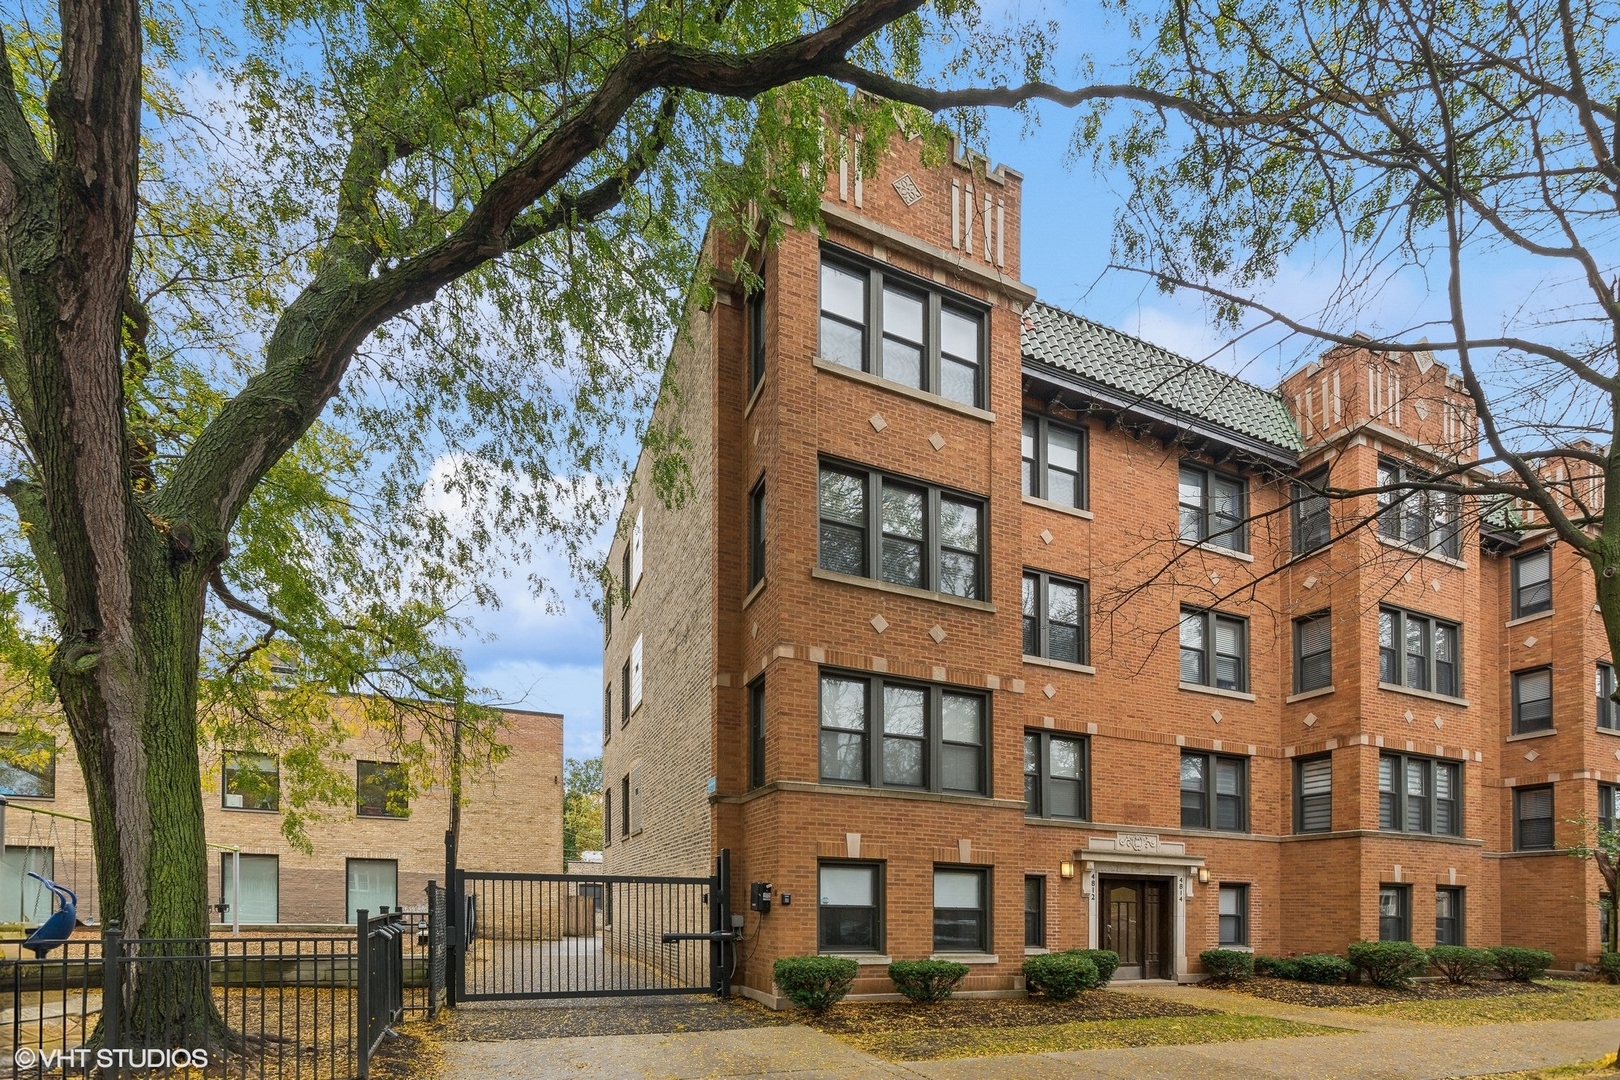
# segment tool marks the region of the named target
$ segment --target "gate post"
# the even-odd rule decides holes
[[[445,960],[447,977],[453,966],[456,976],[446,978],[446,1006],[454,1006],[457,1002],[460,983],[461,951],[458,947],[458,928],[461,922],[460,907],[462,890],[457,863],[456,837],[452,829],[445,832],[446,884],[447,890],[445,920]]]
[[[103,986],[102,991],[102,1046],[109,1049],[122,1048],[123,993],[123,935],[119,920],[109,920],[103,928],[102,945]],[[112,1069],[105,1074],[112,1080],[116,1080],[121,1074],[121,1062],[115,1057]],[[15,1021],[22,1013],[14,1000],[14,1032],[21,1029]],[[20,972],[22,964],[16,963],[13,967]]]
[[[710,929],[711,937],[711,986],[719,998],[730,997],[732,975],[727,955],[730,932],[730,894],[731,890],[730,849],[720,850],[716,863],[715,874],[711,881]]]

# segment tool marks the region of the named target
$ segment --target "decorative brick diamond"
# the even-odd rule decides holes
[[[1039,536],[1043,542],[1049,545],[1053,542],[1054,538],[1050,530],[1043,529]]]
[[[1431,586],[1434,591],[1438,593],[1442,591],[1442,583],[1440,579],[1436,579],[1431,582]]]
[[[942,643],[947,636],[945,631],[940,626],[936,625],[928,631],[928,636],[937,644]]]
[[[1406,584],[1411,584],[1412,580],[1412,574],[1408,571],[1402,575],[1402,582]]]
[[[1439,729],[1443,727],[1443,719],[1437,715],[1433,720],[1435,728]]]
[[[1533,647],[1539,640],[1536,636],[1531,636],[1524,640],[1524,647],[1529,648]]]
[[[946,444],[946,440],[937,432],[930,435],[928,442],[936,452],[942,451]]]
[[[1534,762],[1540,756],[1533,748],[1524,755],[1525,760],[1529,762]]]
[[[1302,721],[1307,728],[1313,727],[1318,721],[1318,719],[1314,712],[1311,712],[1306,714]]]
[[[1429,410],[1426,404],[1421,399],[1413,402],[1413,408],[1420,420],[1426,420],[1428,415]]]
[[[1048,683],[1042,690],[1043,694],[1049,699],[1054,698],[1057,691],[1052,684]]]
[[[1308,590],[1314,588],[1318,582],[1319,579],[1314,575],[1309,575],[1302,583],[1303,587]]]
[[[1409,708],[1404,714],[1404,718],[1408,723],[1412,723],[1414,720],[1414,714]]]
[[[888,425],[886,420],[882,417],[880,413],[874,413],[869,420],[870,424],[875,431],[882,432]]]
[[[888,621],[880,614],[875,616],[869,621],[876,632],[880,634],[884,633],[889,625]]]
[[[1219,724],[1222,722],[1223,718],[1221,711],[1215,710],[1210,714],[1214,723]]]
[[[1218,585],[1221,579],[1219,573],[1212,572],[1208,575],[1213,585]]]
[[[907,173],[902,175],[893,182],[892,186],[907,207],[913,206],[924,197],[920,188],[910,175]]]

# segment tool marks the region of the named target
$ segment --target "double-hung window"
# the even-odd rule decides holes
[[[224,808],[266,811],[276,811],[279,807],[279,775],[278,760],[275,755],[246,752],[231,752],[224,755],[223,768],[223,804]]]
[[[989,947],[988,893],[988,871],[981,869],[935,867],[934,877],[933,949],[937,952],[959,952],[986,953]]]
[[[1620,788],[1612,784],[1598,784],[1598,829],[1602,832],[1614,832],[1616,828],[1617,795],[1620,795]]]
[[[1410,895],[1411,889],[1409,885],[1382,884],[1379,893],[1379,939],[1385,941],[1411,941],[1410,910]]]
[[[1331,621],[1329,612],[1323,611],[1294,621],[1295,668],[1294,691],[1300,693],[1326,688],[1332,685],[1331,641]]]
[[[612,846],[613,840],[613,791],[611,785],[603,790],[603,845],[604,849]]]
[[[748,330],[749,362],[749,385],[750,391],[758,387],[764,376],[766,355],[766,314],[764,289],[761,285],[749,294],[746,303]]]
[[[1378,522],[1379,535],[1393,542],[1457,559],[1460,554],[1460,531],[1457,492],[1421,488],[1402,491],[1404,485],[1433,482],[1429,474],[1392,460],[1384,459],[1379,462],[1377,478],[1379,511]]]
[[[1247,946],[1249,942],[1248,926],[1249,920],[1249,887],[1243,884],[1223,884],[1219,887],[1218,902],[1218,944],[1223,947],[1232,946]]]
[[[1385,607],[1379,612],[1379,681],[1385,684],[1430,692],[1451,697],[1460,697],[1459,628],[1456,624],[1400,609]]]
[[[1181,824],[1183,828],[1208,829],[1239,832],[1247,832],[1247,759],[1202,753],[1182,753],[1180,775]]]
[[[748,583],[750,590],[765,578],[765,482],[763,476],[750,491],[749,500],[749,568]]]
[[[761,787],[765,782],[765,682],[762,676],[748,686],[749,718],[749,789]]]
[[[1043,948],[1046,943],[1046,917],[1045,876],[1029,875],[1025,877],[1024,899],[1025,948]]]
[[[1087,504],[1086,475],[1086,438],[1084,429],[1064,425],[1039,414],[1027,414],[1023,417],[1022,438],[1022,478],[1024,495],[1063,506],[1084,509]]]
[[[1328,473],[1324,468],[1292,484],[1292,550],[1295,555],[1303,555],[1327,545],[1331,539],[1331,499],[1324,493],[1328,480]]]
[[[603,731],[602,736],[604,744],[611,740],[612,728],[612,689],[610,685],[604,687],[603,696]]]
[[[1513,792],[1514,820],[1514,851],[1549,850],[1554,847],[1554,790],[1550,784],[1532,787],[1516,788]]]
[[[1023,655],[1081,664],[1087,660],[1086,584],[1082,582],[1060,578],[1040,571],[1026,570],[1023,576],[1022,595]]]
[[[1194,465],[1183,464],[1179,471],[1179,537],[1185,541],[1209,544],[1237,551],[1247,551],[1245,523],[1246,509],[1246,486],[1243,479]]]
[[[1296,761],[1295,772],[1296,803],[1295,810],[1295,833],[1327,832],[1332,830],[1332,763],[1331,754]]]
[[[620,811],[621,825],[620,834],[622,838],[629,838],[631,834],[631,780],[629,774],[621,776],[620,787]]]
[[[822,863],[818,870],[818,947],[821,952],[850,952],[875,953],[881,951],[883,942],[881,865],[868,863]]]
[[[1514,735],[1550,729],[1553,725],[1552,694],[1552,667],[1542,667],[1526,671],[1515,672],[1512,677],[1512,726]]]
[[[819,476],[819,565],[822,569],[970,599],[983,599],[984,502],[979,499],[873,471],[823,464]]]
[[[893,269],[825,256],[821,262],[820,351],[821,359],[970,406],[984,405],[984,368],[985,312],[976,303],[942,292],[925,281]]]
[[[1247,620],[1203,609],[1183,608],[1179,627],[1180,649],[1180,682],[1239,692],[1247,691]]]
[[[1384,753],[1379,758],[1379,828],[1388,831],[1460,836],[1462,831],[1460,798],[1461,780],[1459,763],[1406,754]]]
[[[1551,562],[1551,552],[1546,548],[1512,559],[1512,617],[1517,618],[1552,610]]]
[[[1043,731],[1026,731],[1024,738],[1024,779],[1027,816],[1082,820],[1088,817],[1087,748],[1085,739]]]
[[[1605,662],[1600,662],[1596,665],[1595,682],[1597,727],[1609,730],[1620,729],[1620,712],[1614,699],[1616,688],[1615,671],[1613,665]]]
[[[1441,886],[1436,889],[1436,913],[1435,944],[1460,946],[1465,944],[1464,891],[1462,887]]]
[[[986,795],[988,788],[987,767],[988,701],[984,695],[947,689],[941,686],[825,672],[820,679],[820,778],[825,782]]]

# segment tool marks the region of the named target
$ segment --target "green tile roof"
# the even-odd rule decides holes
[[[1021,345],[1025,360],[1078,376],[1112,390],[1128,404],[1144,406],[1144,411],[1159,413],[1240,434],[1295,455],[1305,446],[1279,395],[1166,350],[1065,311],[1036,302],[1027,309]]]

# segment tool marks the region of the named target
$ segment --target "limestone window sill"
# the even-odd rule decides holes
[[[1094,520],[1094,514],[1089,510],[1065,505],[1031,496],[1026,494],[1021,497],[1024,504],[1042,508],[1088,520]]]
[[[812,579],[833,582],[962,607],[993,614],[998,610],[994,604],[947,594],[890,583],[875,579],[831,571],[817,567],[811,570]]]
[[[862,966],[876,966],[881,965],[886,966],[893,962],[889,955],[854,953],[824,953],[820,955],[841,959],[853,960]]]
[[[752,603],[764,590],[768,582],[768,577],[763,577],[749,591],[742,602],[741,609],[746,610]]]
[[[1254,693],[1233,691],[1215,687],[1183,682],[1179,682],[1177,686],[1180,690],[1211,695],[1250,702],[1254,702],[1258,699]]]
[[[1178,542],[1184,546],[1202,551],[1229,557],[1244,562],[1252,563],[1255,559],[1252,554],[1203,541],[1195,541],[1179,537]]]
[[[758,384],[753,388],[751,392],[743,414],[745,421],[749,418],[763,391],[766,379],[763,375]],[[766,373],[768,374],[770,365],[767,365]]]
[[[1620,737],[1620,730],[1602,727],[1597,727],[1596,730],[1598,734],[1613,737]]]
[[[1467,564],[1461,560],[1445,555],[1439,552],[1389,539],[1381,535],[1377,535],[1377,541],[1382,545],[1423,558],[1434,560],[1459,569],[1467,569]]]
[[[1379,689],[1459,706],[1466,707],[1470,704],[1467,698],[1454,697],[1433,692],[1380,681],[1378,685]]]
[[[955,962],[970,965],[993,965],[999,963],[999,957],[994,954],[943,952],[945,953],[933,953],[929,959]]]
[[[1096,668],[1091,665],[1081,664],[1035,656],[1023,655],[1023,664],[1046,667],[1091,675],[1096,675]]]
[[[1027,956],[1050,955],[1050,949],[1043,947],[1038,947],[1026,946],[1023,953]]]
[[[1556,736],[1558,732],[1556,728],[1546,728],[1507,736],[1504,741],[1513,742]]]
[[[815,369],[903,396],[989,423],[994,423],[996,419],[995,413],[974,406],[966,405],[944,397],[817,357],[812,362]]]
[[[1555,614],[1555,610],[1549,609],[1547,610],[1509,620],[1503,626],[1510,628],[1545,619],[1552,618]]]
[[[1284,704],[1290,704],[1335,693],[1337,687],[1331,685],[1302,692],[1285,697]]]

